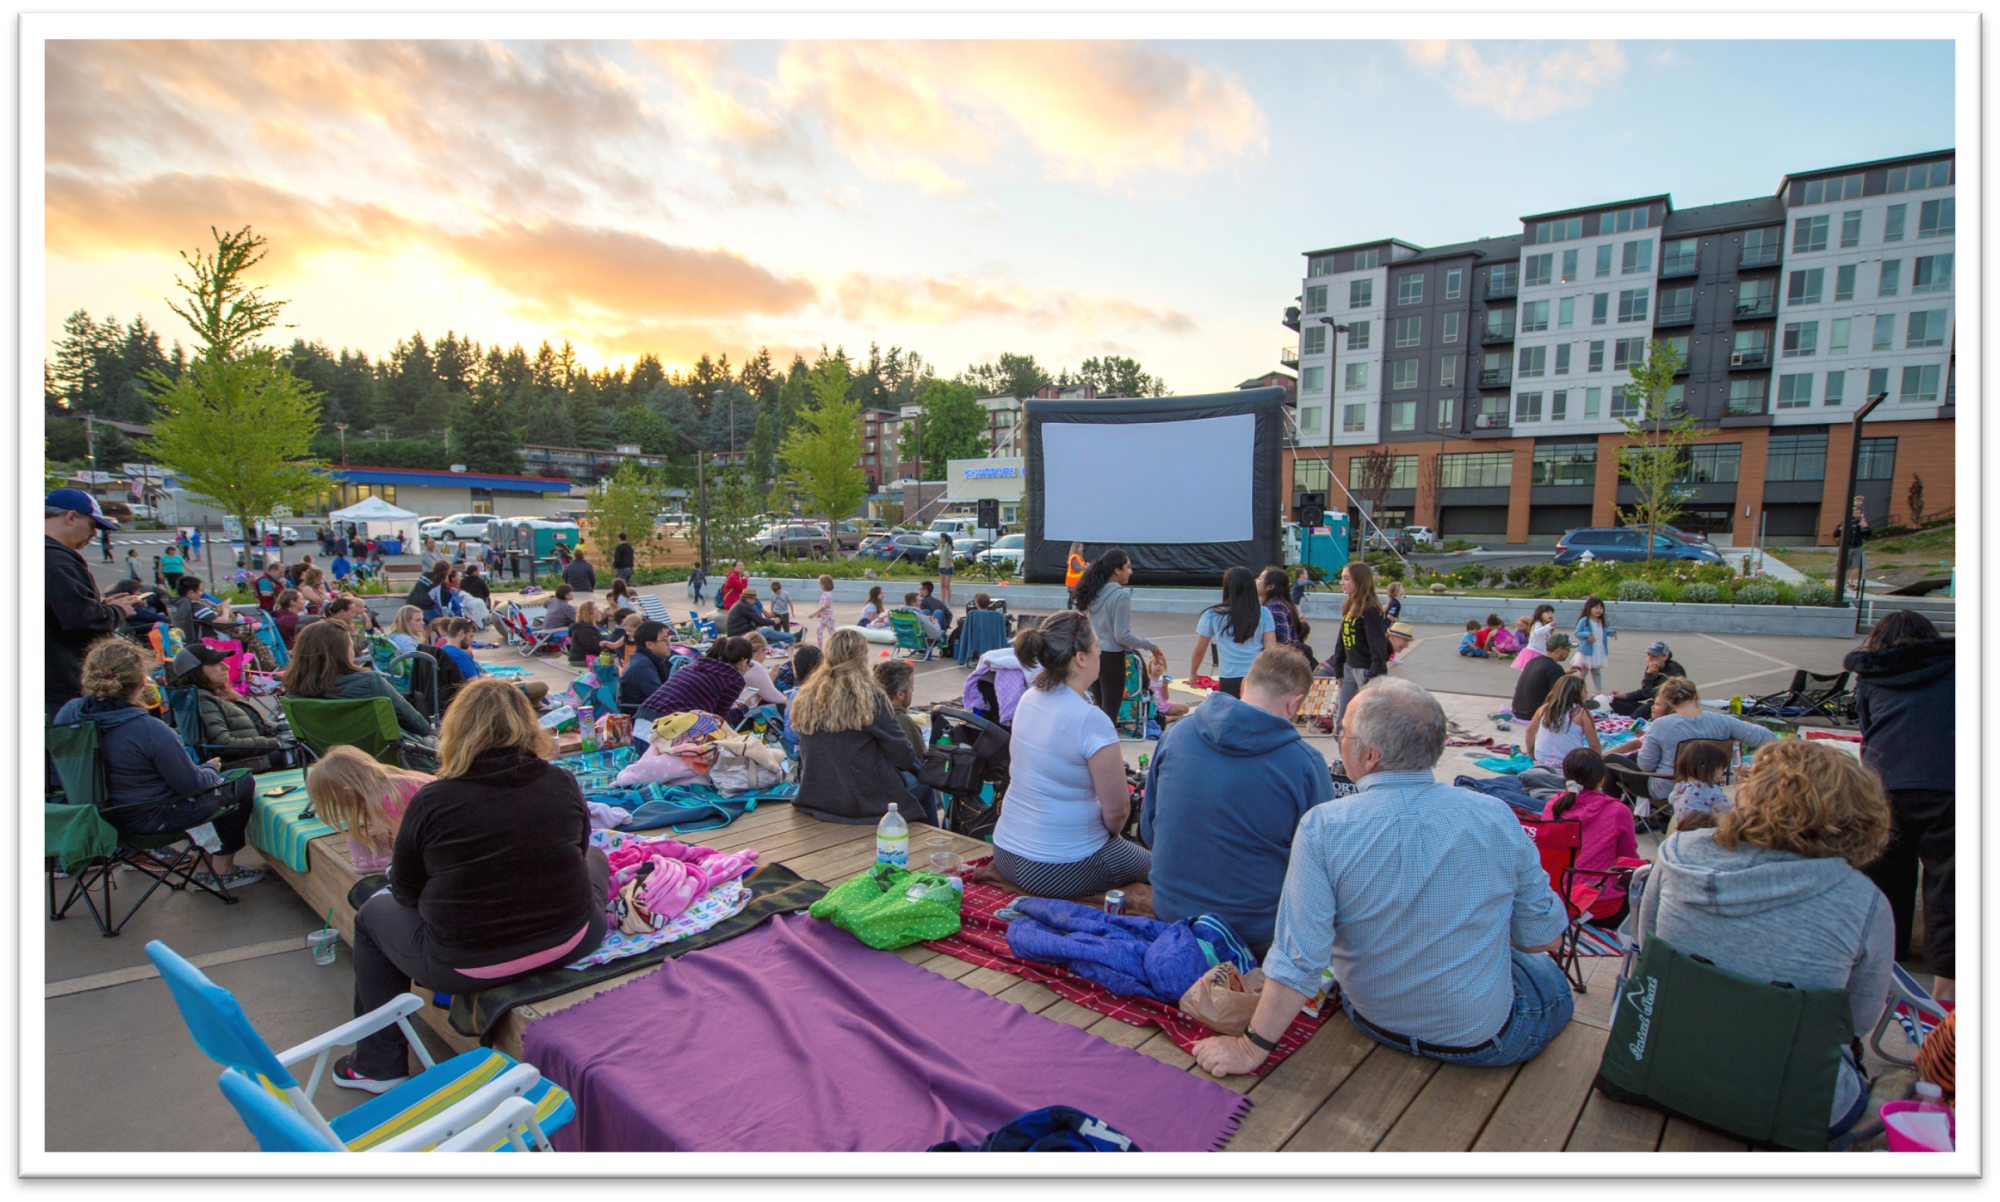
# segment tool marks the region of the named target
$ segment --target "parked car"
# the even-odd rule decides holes
[[[1403,531],[1415,545],[1438,545],[1439,541],[1434,531],[1429,526],[1405,526]]]
[[[970,557],[987,548],[993,542],[993,531],[982,532],[977,528],[976,519],[969,517],[944,517],[933,520],[926,533],[932,536],[948,535],[952,538],[955,555]]]
[[[1025,555],[1025,535],[1016,533],[1003,536],[989,548],[981,551],[974,557],[976,562],[986,563],[1012,571],[1019,571]]]
[[[839,521],[832,526],[831,537],[839,550],[851,550],[858,549],[865,531],[856,521]]]
[[[857,550],[857,554],[866,554],[874,548],[893,539],[894,534],[889,532],[866,533],[862,538]]]
[[[1559,541],[1552,561],[1558,564],[1577,563],[1587,550],[1594,560],[1643,561],[1649,557],[1645,529],[1618,527],[1613,528],[1582,528],[1569,531]],[[1721,564],[1722,558],[1710,545],[1689,543],[1662,531],[1653,535],[1651,558],[1657,560],[1688,560]]]
[[[456,514],[427,525],[419,525],[419,537],[429,537],[442,540],[472,540],[487,541],[494,523],[499,520],[494,515],[468,514]]]
[[[889,562],[904,561],[921,564],[937,551],[936,537],[921,533],[906,533],[892,536],[867,552],[868,556]]]
[[[804,556],[817,559],[829,556],[832,552],[832,542],[820,528],[803,524],[785,524],[766,527],[755,535],[755,546],[759,554],[789,558]]]

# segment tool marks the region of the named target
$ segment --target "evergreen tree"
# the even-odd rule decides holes
[[[519,453],[522,442],[519,432],[508,419],[505,402],[498,393],[479,394],[467,393],[455,397],[452,409],[452,460],[464,463],[469,471],[513,475],[523,474],[523,464]]]
[[[666,373],[657,355],[648,353],[641,356],[634,364],[626,381],[625,387],[614,404],[620,410],[635,405],[643,404],[654,388],[666,381]]]
[[[995,363],[973,365],[958,377],[958,381],[972,385],[981,396],[1011,395],[1017,397],[1031,397],[1042,387],[1053,382],[1048,372],[1037,363],[1033,355],[1002,353]]]
[[[615,416],[615,431],[618,442],[639,445],[644,453],[651,455],[672,455],[676,449],[673,428],[654,409],[645,405],[637,405],[626,409]]]
[[[767,347],[760,347],[757,353],[746,361],[740,372],[739,381],[757,402],[760,407],[767,407],[776,405],[780,380],[774,371],[770,354]]]
[[[802,358],[795,358],[793,365],[780,386],[776,410],[777,434],[780,441],[798,425],[802,411],[807,407],[811,393],[810,384],[810,373]]]
[[[769,481],[774,473],[777,441],[775,414],[775,408],[760,405],[749,445],[748,466],[753,480],[760,486]]]
[[[576,446],[575,437],[567,407],[555,392],[548,392],[530,408],[525,423],[524,442],[533,445],[556,446]]]
[[[1106,356],[1101,359],[1091,358],[1084,361],[1074,379],[1076,383],[1095,385],[1100,393],[1111,393],[1131,397],[1154,397],[1170,395],[1163,379],[1147,374],[1136,360],[1128,357]]]

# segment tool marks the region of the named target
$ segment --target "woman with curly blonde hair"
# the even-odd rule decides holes
[[[1890,810],[1879,778],[1855,757],[1824,744],[1794,738],[1760,748],[1734,803],[1713,829],[1679,830],[1666,839],[1640,905],[1637,931],[1644,938],[1659,937],[1683,954],[1703,956],[1721,969],[1762,981],[1782,981],[1798,987],[1848,990],[1856,1037],[1869,1033],[1882,1011],[1894,961],[1894,926],[1888,902],[1860,868],[1878,857],[1890,836]],[[1830,1130],[1845,1131],[1865,1109],[1868,1088],[1858,1066],[1844,1053]]]

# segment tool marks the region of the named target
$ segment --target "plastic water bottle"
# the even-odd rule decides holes
[[[877,826],[877,863],[907,868],[908,858],[909,830],[907,823],[899,813],[896,804],[892,802]]]

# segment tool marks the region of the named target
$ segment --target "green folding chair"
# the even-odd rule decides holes
[[[426,771],[435,767],[435,752],[407,740],[397,720],[394,704],[385,696],[357,699],[307,699],[283,696],[279,702],[292,731],[315,761],[333,746],[354,746],[383,764]]]
[[[897,649],[901,652],[909,652],[929,661],[942,640],[932,640],[925,633],[915,611],[907,608],[899,608],[890,610],[891,626],[897,637]]]
[[[238,901],[225,886],[210,886],[196,878],[197,871],[213,874],[212,858],[184,830],[144,834],[121,830],[117,823],[163,803],[110,806],[103,767],[100,732],[94,720],[85,719],[45,727],[45,744],[63,790],[45,803],[45,852],[52,920],[63,920],[78,899],[84,900],[103,936],[114,937],[162,884],[177,892],[191,886],[232,905]],[[151,879],[151,883],[120,918],[116,914],[111,895],[119,869],[130,868]],[[58,867],[73,881],[67,898],[57,904],[55,878]],[[233,812],[233,807],[225,807],[209,820]],[[228,781],[245,774],[240,770],[226,775]],[[79,810],[93,811],[95,820]],[[92,893],[101,894],[102,907]]]

